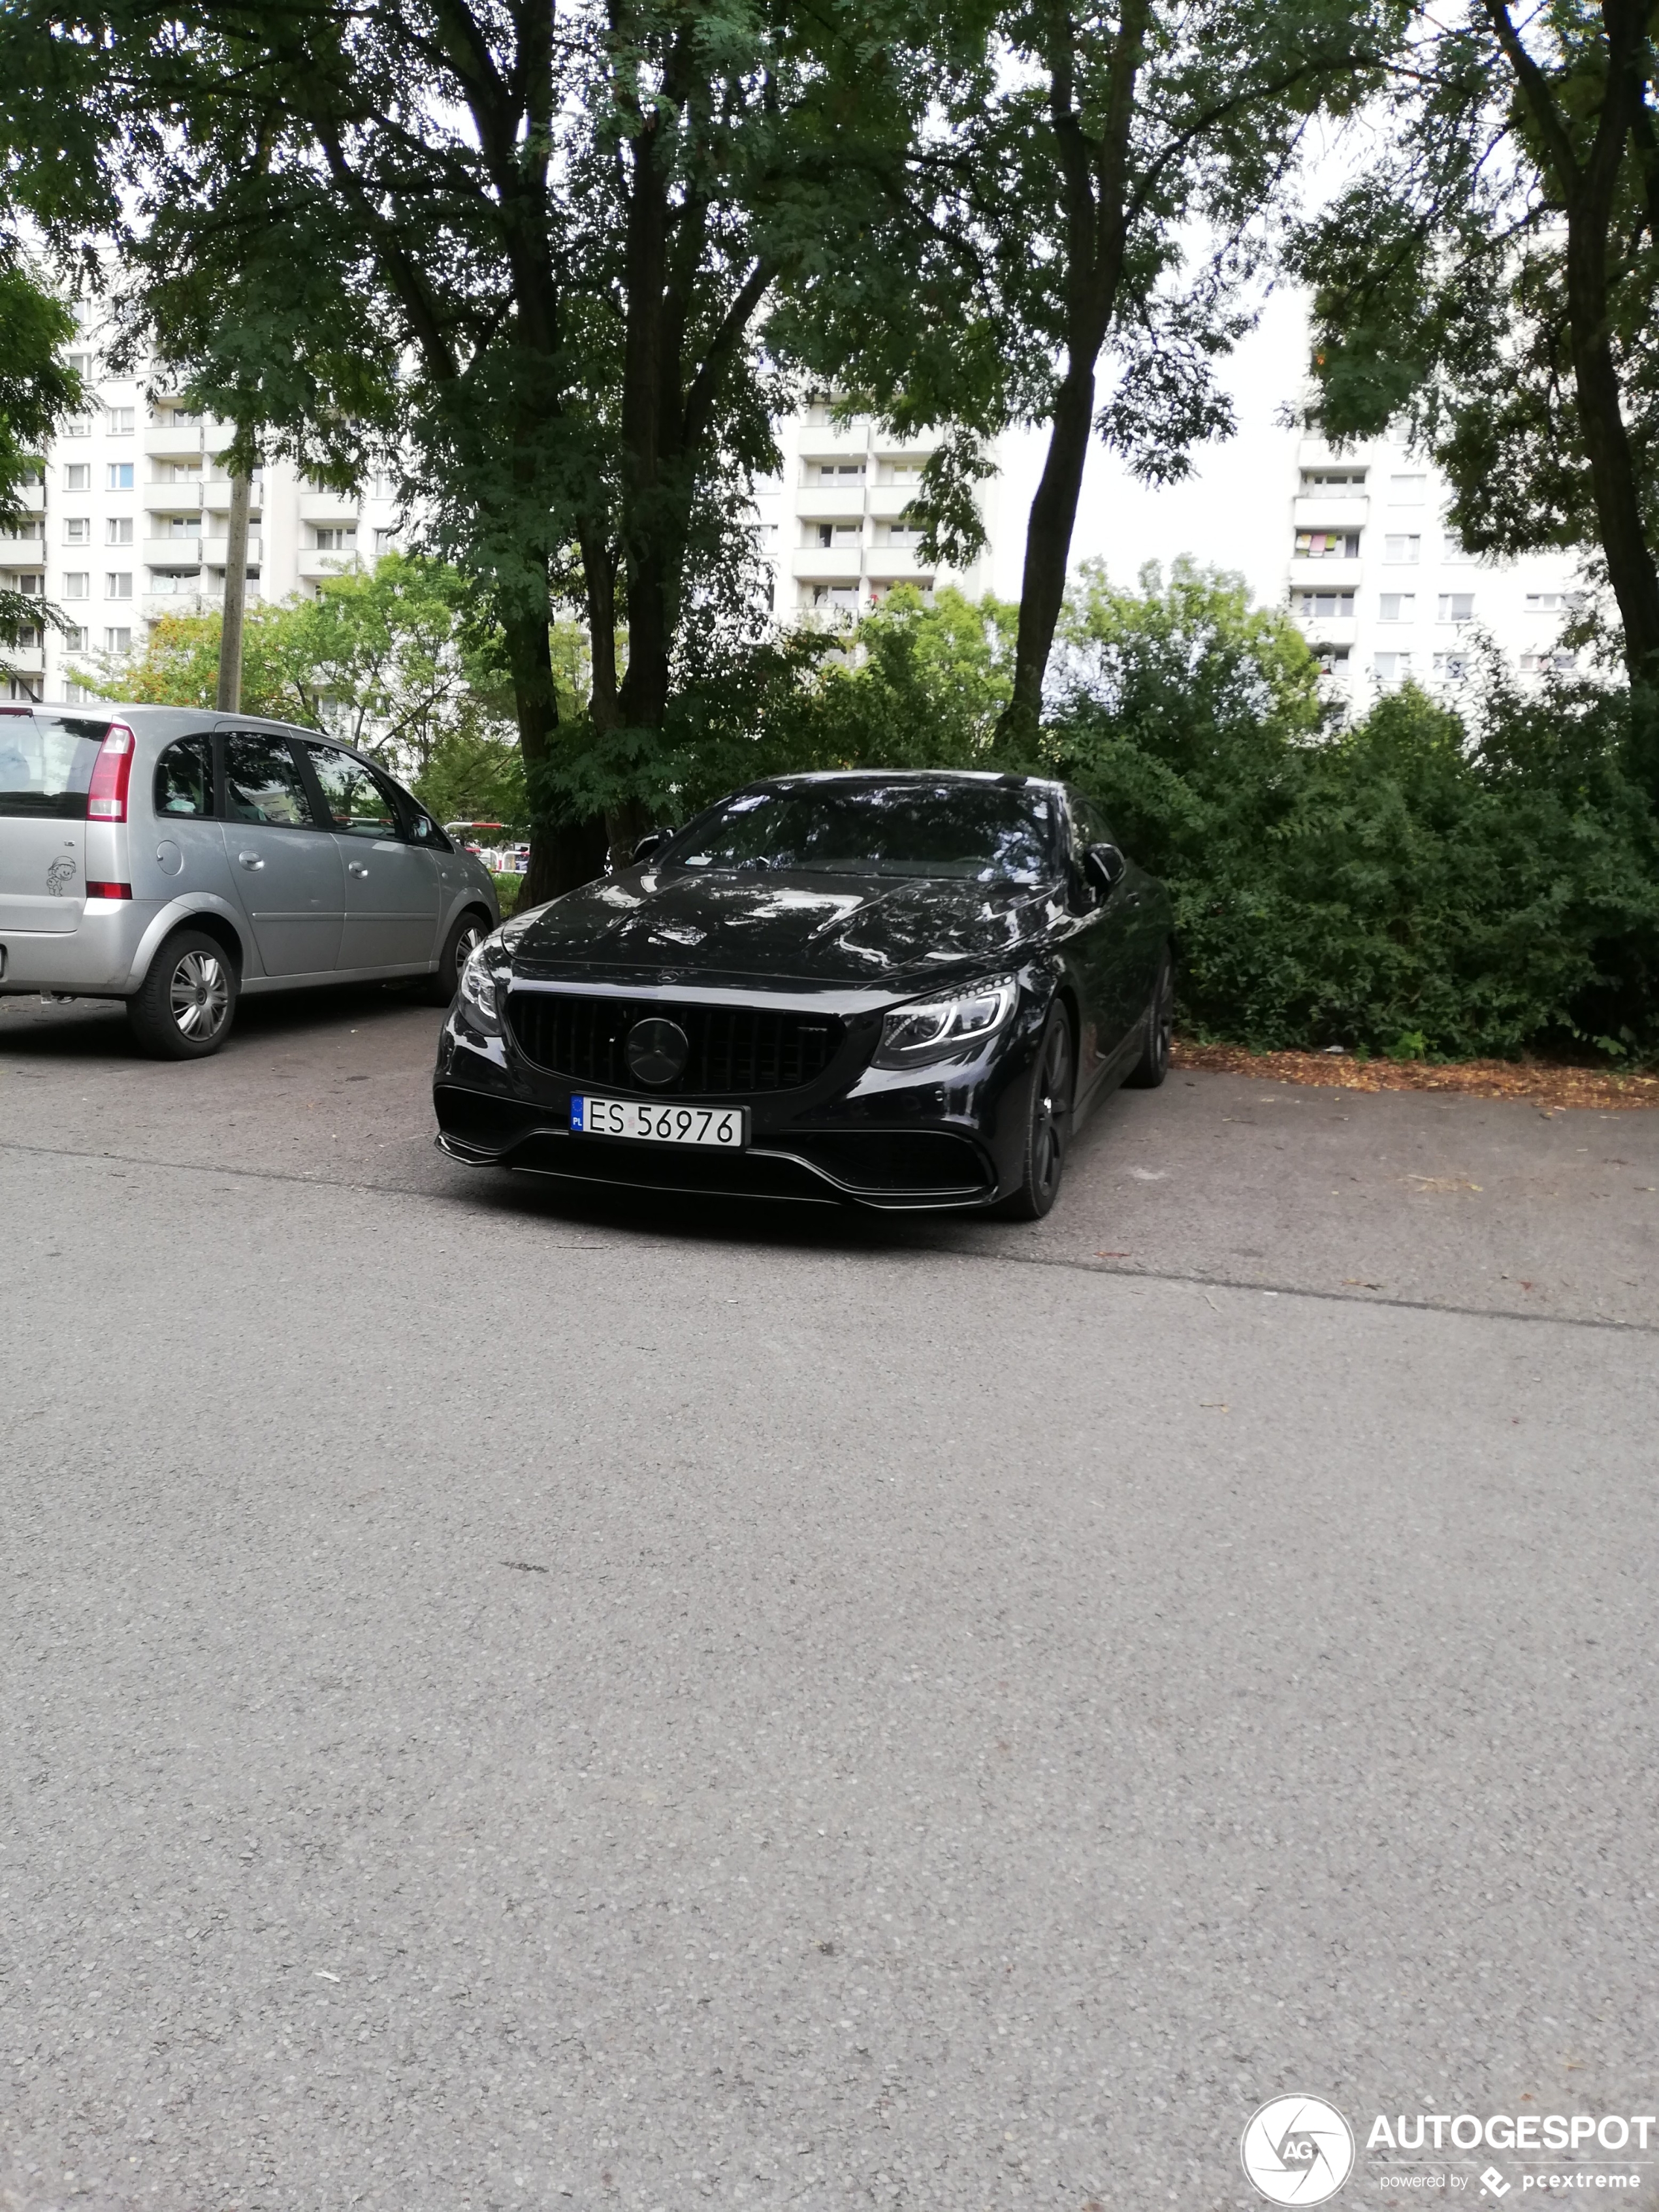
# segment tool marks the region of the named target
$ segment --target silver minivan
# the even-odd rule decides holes
[[[252,717],[167,706],[0,705],[0,991],[122,1000],[142,1048],[168,1059],[205,1056],[224,1042],[240,994],[358,980],[422,979],[434,1001],[448,1004],[469,952],[500,921],[495,885],[480,862],[459,849],[410,793],[362,755],[313,731]]]

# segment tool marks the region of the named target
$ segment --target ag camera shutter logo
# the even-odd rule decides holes
[[[1268,2100],[1249,2119],[1242,2136],[1241,2157],[1245,2175],[1257,2192],[1273,2204],[1308,2207],[1323,2203],[1341,2188],[1352,2171],[1355,2153],[1354,2136],[1346,2121],[1333,2105],[1316,2097],[1285,2095]]]

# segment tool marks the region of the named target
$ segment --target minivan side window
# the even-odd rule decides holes
[[[179,741],[164,750],[157,763],[154,783],[154,811],[157,817],[208,817],[214,812],[211,740],[205,735],[197,735]]]
[[[317,826],[297,763],[285,740],[273,734],[254,732],[232,732],[224,739],[225,784],[229,817],[234,821],[310,828]]]
[[[372,839],[400,839],[403,834],[402,825],[391,793],[366,765],[329,746],[307,742],[306,750],[334,830]]]

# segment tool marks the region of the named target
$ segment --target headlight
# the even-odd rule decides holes
[[[462,971],[459,985],[459,997],[465,1018],[472,1028],[486,1035],[500,1036],[501,1027],[497,1002],[496,979],[489,963],[490,941],[487,940],[475,947]]]
[[[966,1054],[1007,1024],[1018,1000],[1018,982],[1016,977],[1003,975],[965,990],[896,1009],[884,1017],[881,1039],[873,1057],[876,1066],[903,1067]]]

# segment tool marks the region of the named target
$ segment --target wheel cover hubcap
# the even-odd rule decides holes
[[[170,1006],[173,1020],[183,1036],[201,1042],[221,1030],[228,1014],[230,993],[224,962],[212,955],[191,951],[179,962],[173,971],[169,988]]]

